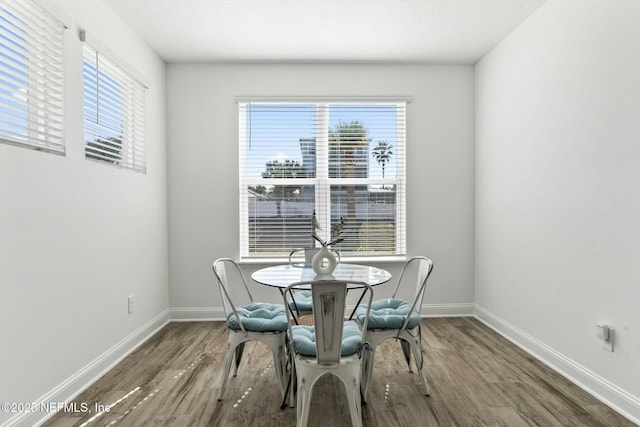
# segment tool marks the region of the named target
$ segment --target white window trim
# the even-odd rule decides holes
[[[403,149],[398,152],[398,162],[402,164],[397,176],[393,178],[376,179],[368,178],[334,179],[328,180],[328,155],[316,152],[316,170],[319,175],[314,178],[297,178],[295,184],[315,186],[316,206],[326,206],[324,211],[315,211],[322,230],[330,230],[331,205],[322,203],[327,200],[331,185],[358,184],[396,184],[396,215],[403,217],[403,222],[396,221],[396,255],[365,255],[345,256],[351,261],[373,260],[394,262],[405,260],[407,243],[406,226],[406,126],[398,135],[398,143],[402,144]],[[296,96],[261,97],[257,96],[239,96],[235,98],[237,105],[254,103],[258,104],[269,103],[307,103],[316,104],[320,111],[330,103],[388,103],[405,104],[404,117],[406,121],[406,106],[413,98],[406,96],[318,97]],[[281,257],[251,255],[249,251],[249,239],[247,235],[248,225],[248,185],[263,184],[264,180],[255,180],[245,179],[246,169],[246,145],[240,144],[239,148],[240,240],[240,260],[246,263],[256,263],[282,261]],[[321,114],[316,132],[317,150],[328,150],[328,114]],[[246,115],[243,108],[238,108],[239,126],[239,141],[244,141],[246,137],[240,129],[246,129]],[[270,178],[269,182],[274,185],[290,183],[290,179],[278,179]],[[320,236],[327,239],[331,236]]]

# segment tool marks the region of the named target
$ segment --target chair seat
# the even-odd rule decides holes
[[[245,330],[253,332],[286,331],[288,327],[286,312],[284,306],[280,304],[260,303],[250,303],[252,304],[237,308],[237,313],[241,320]],[[230,313],[227,319],[227,322],[230,329],[237,330],[241,329],[236,317],[233,313]]]
[[[312,291],[298,291],[293,293],[293,302],[289,303],[290,309],[299,313],[306,313],[311,312],[313,307],[312,300]]]
[[[367,329],[397,329],[401,328],[411,308],[411,304],[401,299],[391,298],[372,302],[368,326]],[[412,329],[420,323],[420,314],[414,310],[410,313],[407,329]],[[366,306],[360,305],[356,310],[357,319],[361,322],[364,318],[366,311]]]
[[[293,346],[299,354],[312,357],[316,357],[316,350],[315,327],[313,326],[297,325],[292,327],[291,331],[293,339]],[[352,355],[359,351],[362,347],[361,337],[362,333],[359,327],[355,321],[346,321],[344,324],[342,344],[341,345],[341,357]]]

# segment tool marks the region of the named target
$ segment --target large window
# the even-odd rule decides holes
[[[118,61],[94,46],[95,43],[85,42],[83,68],[84,108],[85,158],[145,173],[146,167],[144,132],[145,86]],[[81,32],[81,37],[86,42],[86,34]]]
[[[64,26],[59,20],[30,0],[5,0],[0,5],[0,141],[7,143],[59,154],[65,154],[63,123],[63,38]]]
[[[239,102],[241,257],[270,257],[287,255],[292,248],[315,246],[314,232],[323,240],[343,239],[334,246],[343,256],[393,256],[405,254],[405,102]]]

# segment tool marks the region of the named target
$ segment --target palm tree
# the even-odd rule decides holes
[[[385,168],[386,164],[390,161],[391,155],[394,154],[392,150],[393,146],[386,141],[379,141],[377,146],[372,150],[372,155],[381,166],[382,168],[382,178],[386,177],[385,176]]]
[[[340,121],[333,129],[329,129],[329,177],[350,178],[367,177],[362,175],[367,173],[368,162],[366,159],[370,140],[367,135],[368,131],[362,122],[356,120],[348,122]],[[347,214],[345,219],[341,217],[340,222],[345,242],[342,249],[353,250],[358,247],[356,224],[356,186],[348,183],[345,187],[346,192]]]

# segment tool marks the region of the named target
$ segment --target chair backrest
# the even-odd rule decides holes
[[[362,282],[335,280],[320,280],[308,282],[300,282],[290,285],[284,293],[286,305],[288,296],[294,290],[311,286],[313,305],[313,310],[315,334],[316,356],[318,363],[323,364],[339,363],[341,356],[346,304],[346,297],[348,286],[357,287],[364,293],[368,293],[368,307],[360,337],[360,342],[364,342],[370,307],[373,299],[373,289],[369,284]],[[289,327],[289,339],[294,341]],[[288,318],[291,313],[287,312]]]
[[[246,280],[238,263],[234,260],[230,258],[220,258],[213,262],[212,269],[217,279],[222,299],[226,317],[228,317],[233,312],[236,317],[242,331],[245,332],[242,322],[229,293],[229,274],[232,274],[238,277],[243,284],[248,298],[251,303],[254,303],[253,298],[249,290]],[[230,267],[229,271],[227,271],[227,267]]]
[[[392,298],[395,298],[398,290],[403,280],[408,267],[413,264],[417,264],[415,274],[416,272],[415,292],[413,302],[409,314],[418,306],[418,310],[422,305],[423,300],[426,288],[427,281],[433,269],[433,263],[429,258],[422,256],[416,256],[409,259],[404,265],[393,293]],[[408,315],[403,326],[405,329],[410,317]]]
[[[309,248],[297,248],[292,250],[289,254],[289,265],[296,264],[300,264],[306,266],[311,266],[311,259],[315,253],[320,249],[318,248],[307,247]]]

